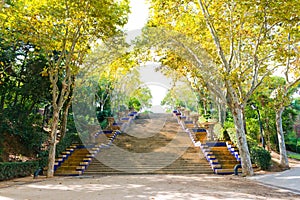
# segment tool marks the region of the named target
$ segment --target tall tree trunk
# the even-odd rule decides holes
[[[48,164],[47,177],[50,178],[54,176],[54,168],[55,160],[56,146],[56,142],[57,130],[59,118],[59,109],[55,108],[54,110],[53,108],[53,114],[51,126],[50,139],[49,149]]]
[[[4,95],[1,95],[0,100],[0,109],[1,113],[2,113],[4,106],[6,94],[5,92]]]
[[[218,115],[219,121],[218,119],[219,123],[223,126],[221,127],[224,127],[224,123],[226,118],[226,107],[223,103],[219,103],[217,104],[218,106]]]
[[[266,121],[266,128],[267,126],[266,134],[267,142],[266,140],[267,150],[270,151],[271,151],[271,141],[270,136],[271,134],[269,120],[267,116]]]
[[[203,107],[204,113],[202,114],[207,115],[207,104],[205,100],[203,102]]]
[[[243,110],[242,105],[238,105],[236,104],[235,106],[231,107],[231,109],[233,116],[235,125],[237,141],[240,154],[241,158],[242,170],[243,175],[248,176],[250,175],[251,176],[254,174],[250,157],[250,155],[247,143],[245,131],[244,122]]]
[[[49,72],[49,77],[51,82],[52,88],[52,101],[53,113],[51,126],[50,143],[49,149],[48,166],[47,177],[53,177],[54,173],[55,154],[56,148],[56,143],[57,135],[56,135],[58,127],[59,119],[59,114],[64,105],[66,100],[69,96],[70,94],[70,90],[72,83],[71,75],[71,71],[69,67],[66,67],[66,75],[63,80],[62,83],[62,87],[60,91],[57,84],[59,74],[54,70]]]
[[[101,103],[100,106],[100,112],[103,112],[104,110],[104,103]]]
[[[242,112],[244,126],[244,134],[247,135],[246,122],[245,111],[243,108],[242,110],[243,114]]]
[[[289,168],[289,164],[287,155],[285,143],[284,138],[282,123],[282,114],[284,110],[284,107],[280,107],[280,108],[276,110],[276,125],[278,141],[279,145],[280,157],[280,164],[282,167]]]
[[[67,129],[67,123],[68,119],[69,109],[72,103],[73,97],[73,89],[74,85],[73,83],[75,83],[75,76],[71,76],[72,83],[70,87],[69,91],[69,95],[66,100],[65,105],[63,108],[63,112],[61,124],[61,130],[60,135],[61,133],[61,138],[59,139],[61,139],[65,136]]]
[[[61,139],[65,136],[67,129],[67,123],[69,111],[69,109],[71,105],[72,101],[72,97],[71,96],[68,100],[67,104],[66,105],[63,109],[63,111],[61,123],[60,135],[61,135],[60,139]]]

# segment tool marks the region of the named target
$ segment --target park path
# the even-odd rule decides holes
[[[14,184],[8,187],[0,188],[0,200],[7,200],[73,200],[90,199],[113,200],[175,200],[179,199],[192,200],[244,199],[245,200],[263,199],[272,200],[299,200],[300,196],[289,191],[264,185],[240,176],[235,176],[207,175],[203,174],[197,175],[165,175],[161,174],[157,175],[149,175],[142,174],[138,175],[119,175],[109,176],[87,177],[57,177],[49,179],[38,178],[39,182],[28,182],[25,184]]]

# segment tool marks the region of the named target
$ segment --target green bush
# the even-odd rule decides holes
[[[227,130],[224,130],[223,133],[223,139],[226,141],[230,141],[231,139]]]
[[[39,152],[38,156],[37,157],[38,165],[39,167],[37,168],[45,168],[43,167],[47,166],[48,161],[48,157],[49,153],[48,150],[43,151]]]
[[[269,169],[269,168],[271,165],[271,156],[270,152],[269,152],[263,148],[259,146],[251,146],[250,149],[250,154],[252,163],[254,163],[263,170]]]
[[[0,128],[0,132],[10,135],[16,138],[18,141],[26,151],[28,153],[32,155],[26,155],[29,156],[36,155],[41,147],[42,144],[46,141],[48,137],[48,133],[42,131],[42,127],[40,125],[43,123],[41,114],[31,113],[27,114],[29,115],[24,116],[19,113],[23,113],[22,110],[18,110],[17,108],[4,109],[6,110],[0,115],[0,121],[2,122]],[[0,143],[6,139],[5,137],[0,139]]]
[[[228,121],[224,123],[224,130],[222,131],[226,131],[226,135],[229,136],[230,140],[235,144],[237,144],[236,131],[235,127],[233,122],[229,121]]]
[[[28,176],[34,173],[38,168],[38,162],[3,162],[5,163],[0,163],[0,181],[19,177],[23,177]]]
[[[128,103],[128,108],[131,109],[135,109],[133,110],[138,111],[140,110],[142,106],[139,100],[135,97],[131,97]]]
[[[296,133],[293,131],[288,132],[285,136],[285,139],[286,149],[293,152],[300,153],[300,138],[297,138]]]
[[[293,152],[300,153],[300,145],[298,145],[295,143],[286,143],[286,149]]]

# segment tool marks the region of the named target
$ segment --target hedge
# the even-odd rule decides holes
[[[251,162],[252,161],[254,163],[263,170],[266,170],[270,168],[271,164],[271,156],[270,152],[269,152],[263,148],[259,146],[252,146],[250,149]]]
[[[34,162],[4,162],[0,163],[0,181],[11,179],[15,178],[28,176],[34,173],[38,168],[38,162],[36,161],[32,161]]]
[[[286,143],[285,146],[286,144],[286,149],[293,152],[298,153],[300,153],[300,145],[298,145],[294,143]]]

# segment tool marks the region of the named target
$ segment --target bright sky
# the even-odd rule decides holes
[[[145,24],[147,22],[148,14],[148,7],[145,2],[145,0],[130,0],[131,13],[129,16],[129,20],[126,26],[125,25],[125,29],[129,31],[137,29],[141,29]]]
[[[161,111],[161,109],[157,109],[158,104],[159,105],[166,94],[168,86],[165,86],[166,84],[164,78],[159,75],[157,71],[156,74],[153,69],[149,68],[154,68],[156,64],[152,63],[154,64],[151,64],[146,67],[147,69],[143,68],[140,72],[142,77],[142,81],[148,86],[151,91],[152,97],[152,104],[155,108],[155,110],[157,110]],[[145,0],[131,0],[130,3],[131,10],[131,14],[129,16],[129,20],[125,28],[128,32],[143,28],[143,27],[146,23],[148,18],[148,6],[145,2]],[[134,34],[132,31],[130,34]],[[164,87],[160,85],[164,85],[165,87]]]
[[[155,105],[160,105],[161,101],[162,101],[167,91],[167,89],[161,86],[152,84],[148,84],[147,86],[148,86],[151,91],[151,92],[154,97],[155,94],[155,98],[152,99],[152,104]]]
[[[171,79],[165,77],[162,73],[155,71],[155,67],[156,67],[160,64],[156,63],[148,62],[145,66],[141,66],[141,68],[139,69],[141,81],[148,86],[148,87],[151,91],[152,97],[152,106],[151,110],[156,113],[160,113],[164,112],[162,107],[160,105],[168,90],[171,86]]]

